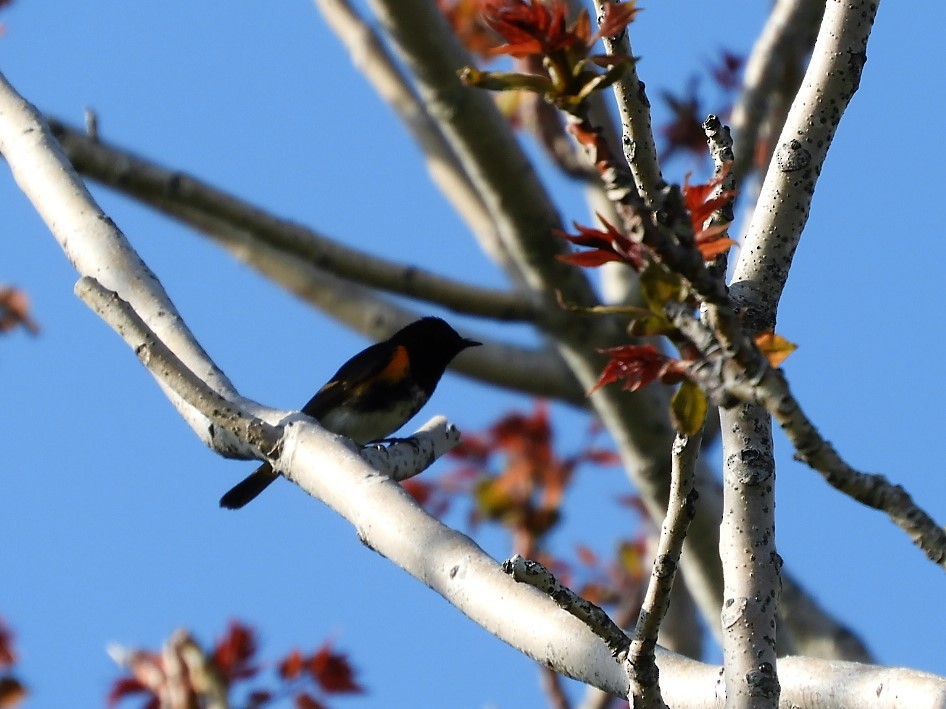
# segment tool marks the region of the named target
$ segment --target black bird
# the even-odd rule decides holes
[[[427,317],[410,324],[397,332],[389,339],[370,346],[349,359],[301,410],[330,432],[348,437],[360,445],[385,438],[402,426],[426,404],[451,360],[464,349],[482,344],[462,337],[441,318]],[[223,508],[241,509],[279,476],[266,462],[226,493],[219,502]]]

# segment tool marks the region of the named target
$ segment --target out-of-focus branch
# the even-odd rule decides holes
[[[866,663],[876,662],[868,648],[849,628],[829,616],[810,595],[801,590],[790,574],[783,569],[782,576],[783,584],[779,605],[778,645],[781,649],[783,636],[787,633],[792,647],[797,654],[831,660],[845,660]]]
[[[801,75],[804,58],[811,51],[825,7],[825,0],[777,0],[746,64],[742,89],[732,111],[731,123],[736,147],[733,175],[737,183],[741,184],[748,173],[753,169],[760,132],[766,124],[775,124],[775,130],[779,130],[784,117],[771,114],[774,108],[788,105],[784,101],[776,100],[779,95],[794,95],[798,87],[798,79]],[[795,76],[794,82],[786,83]]]
[[[457,158],[443,137],[436,123],[430,118],[427,109],[408,79],[397,65],[378,33],[355,10],[347,0],[314,0],[316,6],[329,26],[348,51],[354,64],[363,74],[380,97],[390,106],[418,144],[424,156],[431,179],[469,227],[485,252],[515,278],[515,270],[510,263],[488,212]]]
[[[300,226],[279,219],[191,177],[157,166],[122,149],[92,140],[56,120],[51,124],[76,168],[96,180],[121,191],[209,235],[234,255],[322,310],[374,339],[385,339],[401,326],[418,318],[419,314],[392,304],[357,283],[335,275],[321,267],[328,262],[344,274],[380,285],[386,282],[397,292],[412,291],[417,298],[425,291],[444,306],[448,300],[468,312],[479,310],[476,314],[516,318],[536,312],[525,298],[510,293],[472,287],[385,261],[334,243]],[[525,348],[481,338],[489,346],[461,354],[451,368],[480,380],[532,394],[558,398],[579,406],[587,405],[586,395],[559,357],[551,351]],[[435,291],[447,299],[436,299]]]
[[[459,160],[487,208],[510,257],[514,259],[527,285],[555,311],[554,288],[558,288],[570,302],[590,304],[596,300],[587,280],[581,272],[556,260],[556,255],[566,252],[564,242],[551,236],[552,230],[562,227],[557,211],[531,163],[518,143],[512,129],[487,93],[465,86],[456,73],[471,62],[470,56],[460,45],[435,3],[429,0],[371,0],[370,5],[401,58],[414,77],[416,86],[429,114]]]
[[[354,282],[432,303],[461,313],[503,320],[531,320],[537,311],[527,298],[514,293],[487,289],[462,283],[430,273],[416,267],[389,261],[343,245],[311,230],[268,213],[191,176],[159,166],[99,140],[94,140],[58,121],[50,120],[50,124],[77,170],[100,182],[162,210],[172,203],[180,214],[186,209],[231,225],[251,234],[261,243],[298,258],[306,263]]]

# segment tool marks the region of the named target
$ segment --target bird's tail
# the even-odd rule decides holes
[[[220,500],[220,506],[229,509],[238,509],[243,507],[257,496],[275,480],[278,476],[269,464],[265,463],[223,495]]]

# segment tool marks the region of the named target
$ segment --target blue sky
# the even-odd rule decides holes
[[[295,645],[311,651],[328,635],[351,656],[369,693],[332,706],[452,706],[464,707],[542,705],[532,664],[476,626],[424,587],[363,547],[345,521],[283,482],[240,513],[220,511],[216,499],[253,465],[219,459],[197,441],[123,343],[71,294],[76,275],[5,169],[1,171],[0,196],[4,249],[0,280],[27,289],[44,332],[34,340],[21,332],[0,338],[0,382],[8,463],[2,478],[0,615],[17,631],[21,677],[32,687],[31,707],[96,706],[117,673],[104,648],[111,641],[157,647],[176,627],[187,626],[210,643],[235,616],[261,628],[264,657],[274,657]],[[87,105],[98,111],[102,137],[254,201],[267,209],[379,254],[495,286],[504,282],[433,188],[408,136],[364,83],[309,1],[253,6],[213,0],[197,3],[61,3],[20,0],[0,16],[8,29],[0,41],[0,67],[10,82],[40,109],[78,124]],[[939,521],[946,520],[946,483],[939,449],[944,429],[940,290],[946,247],[936,225],[943,158],[941,56],[935,54],[946,6],[914,3],[885,3],[880,11],[861,85],[829,155],[783,300],[778,329],[801,347],[785,365],[793,388],[823,432],[852,464],[902,483]],[[366,344],[187,230],[99,187],[92,191],[157,274],[205,348],[245,395],[275,406],[298,407],[346,358]],[[863,636],[881,661],[946,674],[946,617],[940,612],[946,579],[883,515],[848,501],[795,461],[782,439],[778,444],[778,535],[786,565],[820,601]],[[678,90],[723,47],[745,53],[764,19],[765,3],[741,3],[736,17],[723,17],[719,7],[646,2],[631,37],[660,122],[667,119],[657,91]],[[619,470],[584,470],[554,545],[566,551],[581,540],[605,553],[635,522],[611,500],[630,491]],[[442,413],[473,432],[513,407],[531,409],[532,401],[448,375],[425,414]],[[581,441],[587,422],[566,407],[552,408],[565,452]],[[579,189],[552,177],[564,219],[588,222]],[[493,326],[453,316],[456,324],[523,342],[532,341],[526,328]],[[503,535],[489,531],[480,543],[499,559],[509,552]],[[678,181],[694,165],[679,159],[664,167]]]

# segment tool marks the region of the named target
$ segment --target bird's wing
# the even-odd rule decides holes
[[[326,413],[332,410],[350,398],[353,392],[364,383],[386,374],[386,370],[401,369],[401,359],[398,355],[403,353],[404,348],[385,341],[370,346],[347,361],[336,373],[309,401],[301,411],[317,420]]]

